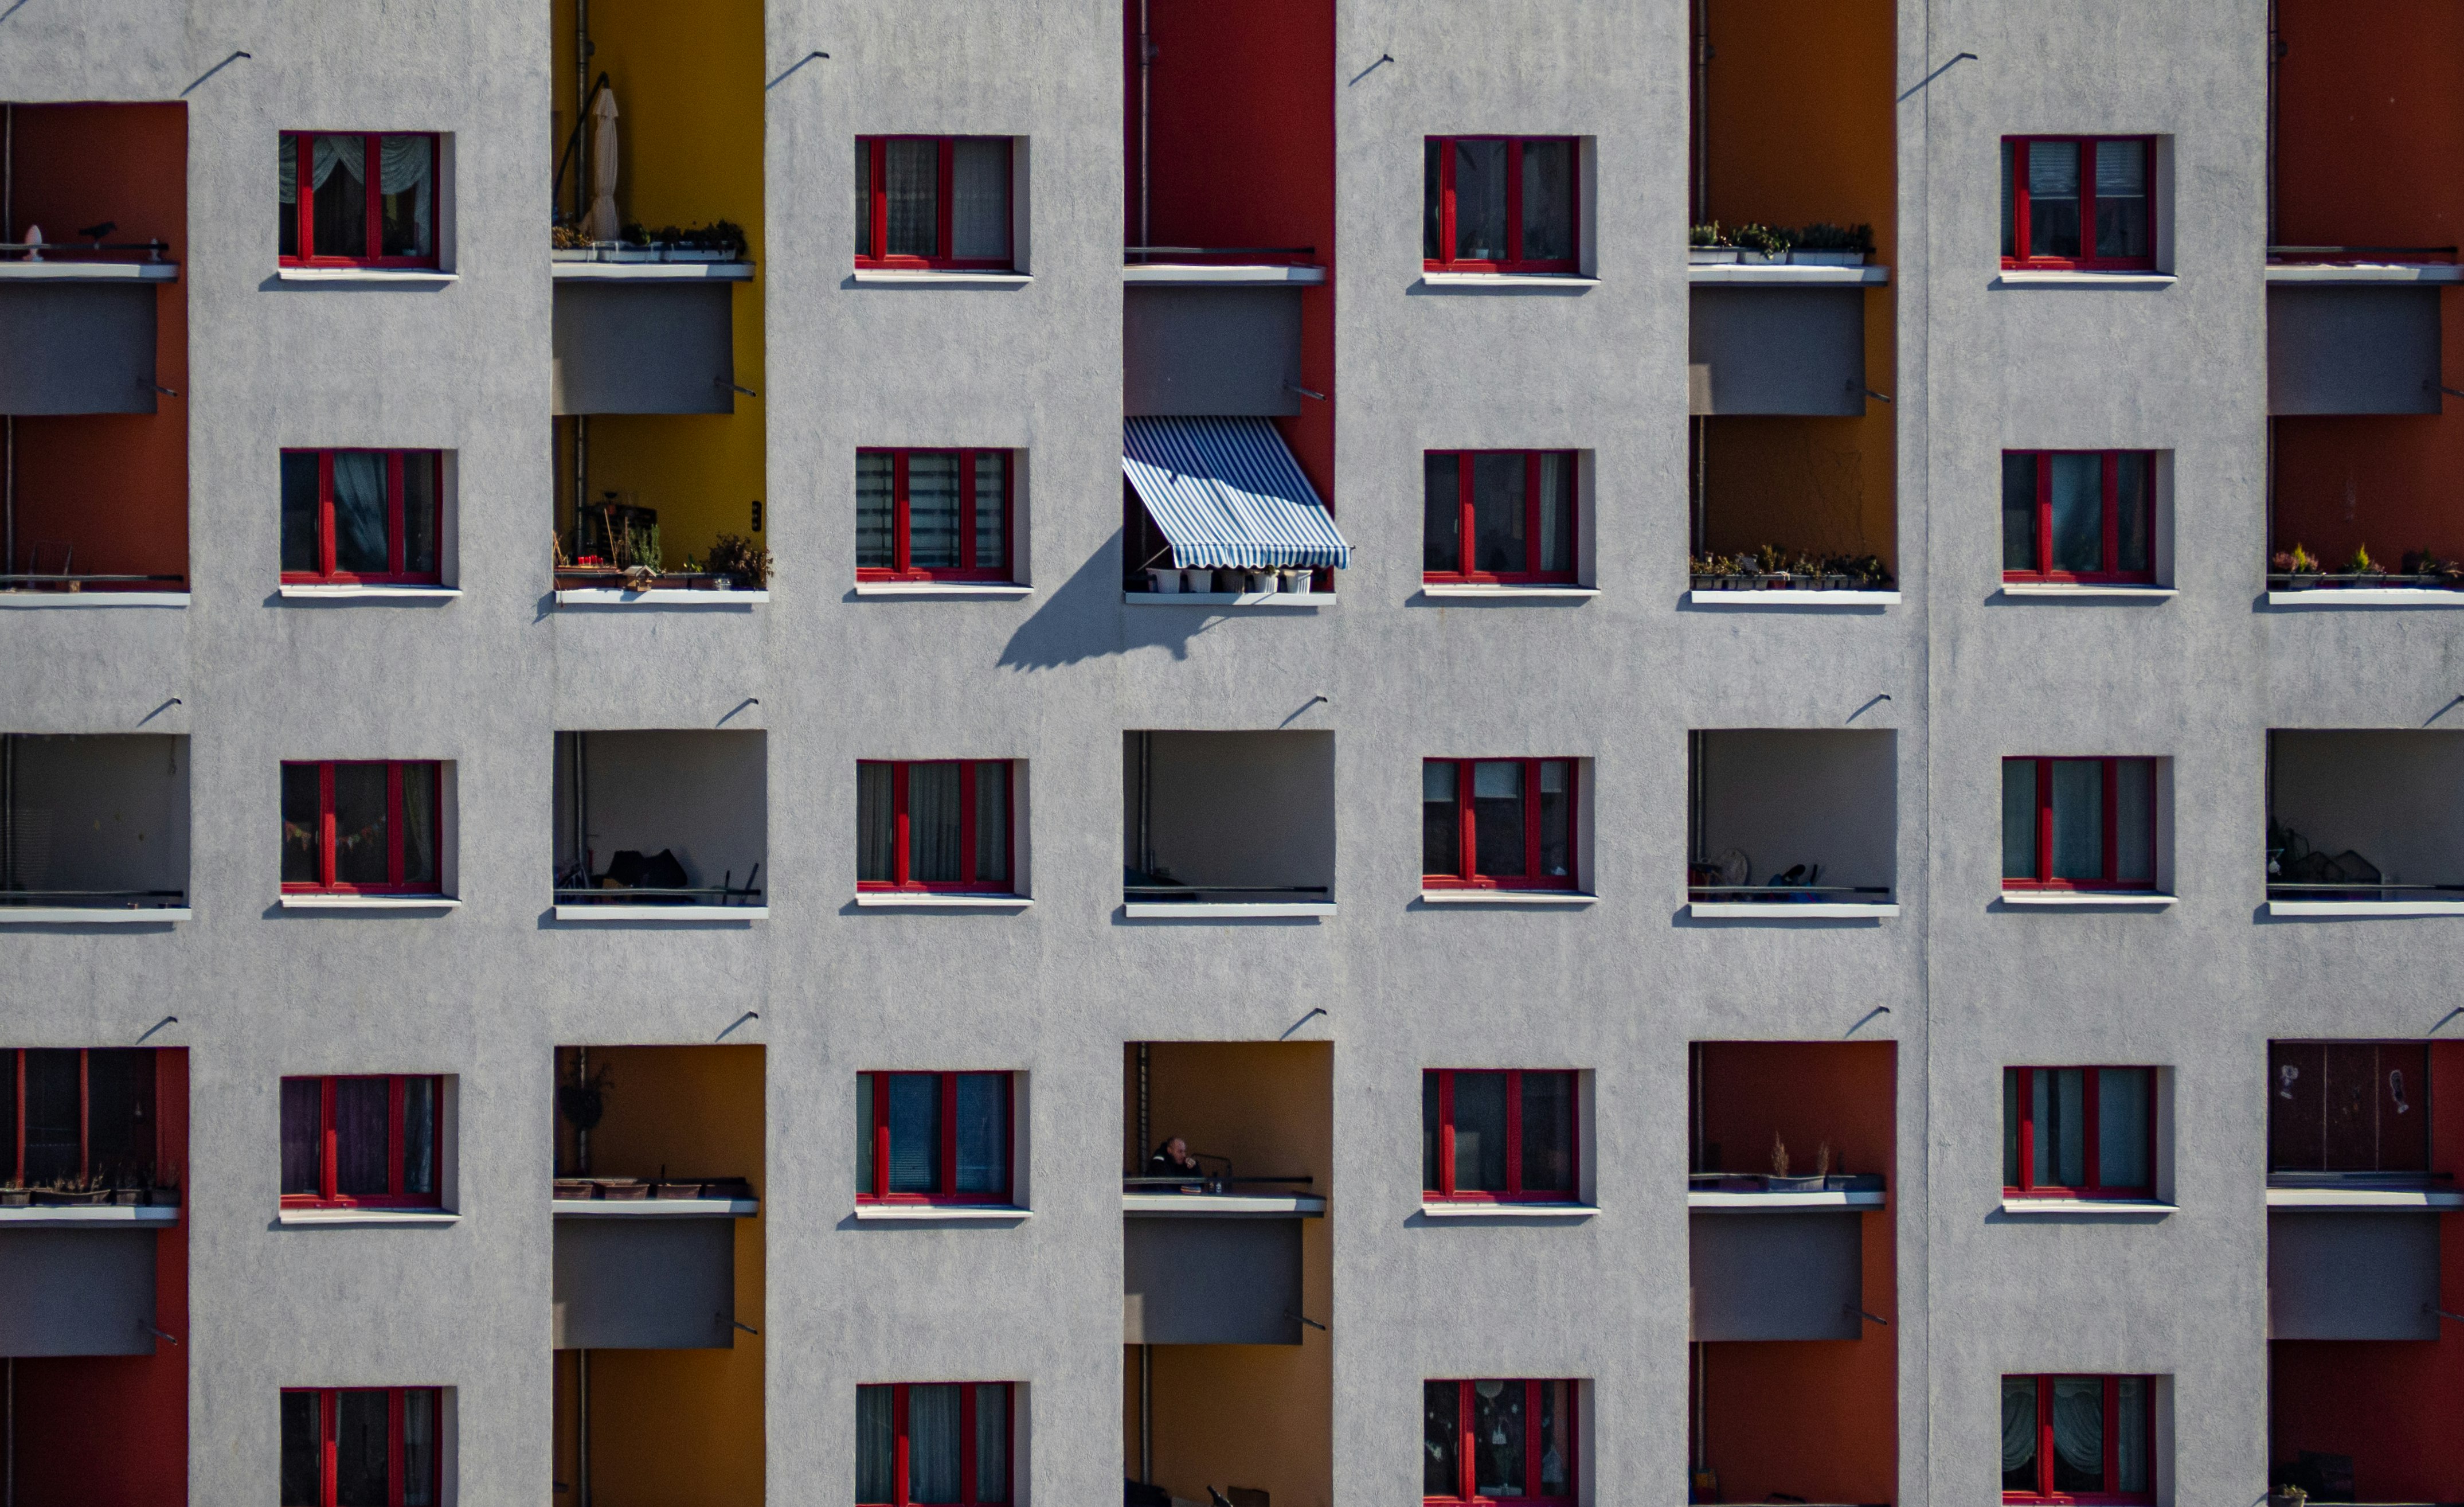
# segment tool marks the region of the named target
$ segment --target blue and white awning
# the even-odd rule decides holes
[[[1351,549],[1280,434],[1265,417],[1125,417],[1122,470],[1154,521],[1170,542],[1176,566],[1246,569],[1347,567]]]

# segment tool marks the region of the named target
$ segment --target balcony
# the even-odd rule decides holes
[[[1895,249],[1894,29],[1888,11],[1871,7],[1828,7],[1819,15],[1777,14],[1762,0],[1708,0],[1693,9],[1689,389],[1692,603],[1705,607],[1881,607],[1896,602],[1895,432],[1887,400],[1896,362],[1888,262]]]
[[[0,350],[8,351],[0,392],[0,607],[182,606],[186,603],[187,480],[186,304],[179,265],[185,253],[187,139],[185,105],[169,104],[11,105],[10,224],[0,225]]]
[[[554,783],[556,860],[555,917],[560,921],[675,921],[745,922],[768,918],[759,874],[766,854],[765,735],[761,732],[662,731],[558,732]]]
[[[1227,732],[1135,731],[1124,734],[1124,912],[1127,920],[1301,920],[1332,916],[1334,853],[1333,736],[1324,732]]]
[[[1131,1043],[1124,1052],[1124,1194],[1125,1474],[1134,1502],[1142,1486],[1162,1492],[1151,1499],[1207,1500],[1206,1488],[1241,1483],[1267,1498],[1303,1501],[1331,1497],[1331,1236],[1325,1173],[1331,1164],[1331,1052],[1322,1043]]]
[[[0,734],[0,924],[165,924],[192,919],[187,899],[189,804],[187,739],[183,736],[133,735],[57,736]]]
[[[2412,730],[2270,730],[2267,836],[2267,911],[2275,917],[2352,918],[2464,915],[2464,818],[2452,796],[2464,776],[2464,734]]]
[[[1689,734],[1689,913],[1698,920],[1879,920],[1899,914],[1894,893],[1896,829],[1895,734],[1883,731],[1778,730],[1706,730]]]

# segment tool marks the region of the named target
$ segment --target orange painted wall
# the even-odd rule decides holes
[[[17,418],[17,537],[21,551],[35,540],[72,543],[74,572],[186,575],[187,553],[187,452],[186,283],[184,279],[157,289],[157,382],[183,396],[158,396],[156,413]],[[40,225],[47,240],[69,240],[77,228],[114,219],[111,241],[165,240],[168,258],[186,263],[186,106],[167,104],[19,105],[15,108],[13,221],[6,239],[21,239],[27,226]]]
[[[1705,1169],[1763,1173],[1771,1170],[1769,1154],[1774,1131],[1786,1141],[1796,1175],[1812,1173],[1818,1144],[1827,1139],[1835,1150],[1832,1171],[1889,1172],[1894,1164],[1894,1049],[1891,1043],[1770,1043],[1708,1042],[1698,1044],[1703,1139],[1721,1147],[1721,1162]]]
[[[2464,11],[2443,0],[2375,0],[2361,26],[2352,8],[2323,0],[2279,0],[2279,28],[2285,50],[2278,76],[2277,244],[2422,247],[2464,244]],[[2448,558],[2464,558],[2464,503],[2456,478],[2464,473],[2464,400],[2450,399],[2448,415],[2287,419],[2275,421],[2275,551],[2299,543],[2336,567],[2361,543],[2393,566],[2407,549],[2427,547]],[[2440,294],[2447,384],[2464,388],[2464,293],[2451,288]]]
[[[156,1324],[182,1341],[176,1345],[158,1341],[153,1356],[26,1359],[16,1361],[17,1507],[154,1507],[187,1500],[187,1230],[185,1207],[181,1222],[157,1232]],[[160,1166],[177,1181],[187,1200],[188,1092],[186,1050],[163,1049],[155,1056]]]
[[[2290,1463],[2303,1449],[2353,1455],[2356,1496],[2362,1501],[2464,1501],[2464,1428],[2459,1428],[2455,1401],[2464,1397],[2464,1327],[2442,1321],[2437,1341],[2271,1341],[2271,1464]],[[2464,1043],[2440,1042],[2430,1047],[2433,1167],[2464,1174]],[[2440,1308],[2464,1313],[2464,1213],[2440,1218]]]
[[[1334,366],[1333,324],[1334,211],[1334,0],[1248,0],[1234,6],[1200,0],[1149,0],[1149,31],[1160,52],[1151,71],[1151,245],[1313,247],[1330,281],[1303,292],[1303,386],[1329,396],[1327,403],[1302,398],[1303,411],[1275,421],[1313,485],[1332,503]],[[1123,7],[1126,183],[1124,244],[1138,244],[1136,0],[1126,0]]]
[[[1878,266],[1895,262],[1894,11],[1887,0],[1709,0],[1708,35],[1715,52],[1703,96],[1708,121],[1707,216],[1727,227],[1755,222],[1794,228],[1817,221],[1873,226]],[[1891,407],[1874,400],[1860,418],[1723,418],[1709,421],[1705,545],[1714,553],[1734,553],[1768,542],[1824,554],[1873,554],[1896,562],[1895,431]],[[1865,292],[1866,384],[1877,391],[1895,391],[1894,290],[1886,286]]]

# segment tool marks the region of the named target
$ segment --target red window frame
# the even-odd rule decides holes
[[[1573,1504],[1578,1498],[1579,1433],[1578,1385],[1571,1379],[1503,1379],[1507,1385],[1524,1386],[1525,1457],[1526,1477],[1524,1494],[1511,1496],[1480,1496],[1476,1489],[1477,1464],[1473,1432],[1475,1379],[1459,1380],[1457,1460],[1460,1483],[1457,1496],[1423,1496],[1424,1504],[1515,1502],[1526,1507],[1540,1507],[1544,1504]],[[1557,1494],[1543,1494],[1540,1488],[1543,1451],[1539,1406],[1540,1387],[1549,1385],[1563,1385],[1567,1445],[1563,1486]],[[1441,1385],[1450,1379],[1433,1378],[1431,1382]]]
[[[1460,869],[1455,875],[1422,874],[1423,889],[1577,890],[1580,876],[1579,830],[1579,759],[1553,756],[1547,758],[1495,759],[1428,758],[1421,764],[1457,765],[1456,799]],[[1478,873],[1476,812],[1471,793],[1473,765],[1489,763],[1520,763],[1524,767],[1525,874],[1519,875],[1486,876]],[[1546,763],[1563,763],[1567,767],[1567,875],[1560,876],[1541,874],[1541,811],[1540,766]]]
[[[2153,270],[2158,210],[2156,139],[2152,136],[2116,135],[2013,135],[2001,139],[2010,151],[2010,232],[2013,253],[2000,258],[2005,269],[2061,270]],[[2149,253],[2132,257],[2098,257],[2094,253],[2096,232],[2094,145],[2109,141],[2139,142],[2145,153]],[[2042,142],[2074,143],[2079,146],[2080,168],[2079,207],[2080,255],[2075,257],[2033,256],[2027,251],[2031,241],[2031,196],[2028,184],[2028,156],[2032,144]]]
[[[980,1074],[951,1072],[918,1074],[887,1070],[861,1073],[860,1077],[872,1080],[872,1187],[856,1195],[859,1205],[1011,1205],[1014,1195],[1015,1166],[1015,1074],[1006,1072]],[[891,1097],[885,1080],[899,1076],[928,1076],[939,1078],[939,1154],[935,1176],[940,1191],[927,1194],[891,1191]],[[962,1076],[996,1076],[1001,1080],[1004,1157],[1000,1189],[981,1192],[957,1192],[957,1080]]]
[[[2044,1373],[2034,1376],[2036,1385],[2038,1489],[2031,1493],[2004,1489],[2001,1499],[2007,1504],[2109,1504],[2114,1507],[2154,1503],[2157,1468],[2154,1457],[2156,1377],[2148,1376],[2103,1375],[2102,1477],[2108,1484],[2118,1477],[2120,1383],[2128,1379],[2142,1382],[2145,1437],[2147,1442],[2149,1489],[2136,1492],[2114,1491],[2065,1493],[2054,1491],[2053,1385],[2057,1379],[2074,1377],[2083,1373]]]
[[[281,1388],[285,1395],[316,1395],[319,1400],[320,1507],[336,1507],[338,1492],[338,1429],[341,1395],[346,1391],[381,1391],[386,1394],[388,1436],[387,1498],[390,1507],[403,1507],[405,1482],[404,1399],[408,1393],[423,1392],[432,1395],[429,1474],[431,1501],[441,1501],[445,1494],[442,1474],[443,1407],[441,1387],[385,1387]]]
[[[2006,756],[2003,764],[2035,764],[2036,789],[2035,830],[2035,875],[2029,878],[2003,878],[2004,891],[2035,892],[2153,892],[2157,885],[2157,877],[2125,880],[2115,877],[2119,865],[2120,816],[2117,798],[2121,765],[2133,764],[2149,765],[2148,831],[2146,837],[2153,871],[2157,835],[2154,759],[2135,756]],[[2101,846],[2105,876],[2097,880],[2052,878],[2054,839],[2053,765],[2061,763],[2092,763],[2101,765]]]
[[[2035,569],[2004,568],[2003,580],[2019,583],[2148,584],[2156,580],[2154,526],[2155,498],[2154,453],[2140,451],[2061,452],[2005,452],[2035,455],[2036,464],[2035,547]],[[2149,515],[2149,567],[2141,570],[2101,569],[2094,571],[2069,571],[2054,569],[2052,461],[2058,454],[2093,454],[2101,458],[2100,560],[2109,565],[2120,557],[2120,468],[2126,464],[2143,466],[2142,496]]]
[[[2005,1186],[2005,1195],[2094,1200],[2152,1198],[2158,1137],[2158,1074],[2154,1068],[2134,1064],[2056,1065],[2033,1064],[2005,1068],[2005,1094],[2016,1101],[2018,1183]],[[2034,1098],[2034,1075],[2037,1072],[2079,1071],[2083,1075],[2082,1109],[2082,1165],[2091,1180],[2081,1186],[2035,1183],[2036,1119]],[[2101,1089],[2104,1071],[2115,1068],[2145,1073],[2147,1102],[2144,1109],[2148,1141],[2143,1151],[2151,1182],[2135,1186],[2108,1185],[2101,1182]]]
[[[433,761],[284,761],[284,766],[314,765],[320,773],[319,856],[320,879],[316,882],[283,881],[281,891],[286,894],[442,894],[443,872],[441,765]],[[380,764],[387,770],[388,880],[385,883],[345,884],[335,881],[334,770],[341,765]],[[438,786],[431,793],[430,852],[437,855],[437,878],[413,882],[403,880],[403,794],[406,779],[424,777]]]
[[[1434,583],[1511,584],[1571,584],[1576,582],[1579,569],[1549,570],[1540,568],[1542,499],[1541,482],[1543,456],[1553,454],[1563,457],[1569,491],[1568,539],[1579,558],[1579,453],[1573,451],[1515,451],[1446,450],[1426,453],[1458,457],[1458,568],[1448,571],[1423,569],[1423,581]],[[1518,571],[1480,571],[1473,566],[1476,539],[1474,499],[1474,456],[1497,454],[1520,454],[1526,457],[1525,491],[1525,530],[1526,568]]]
[[[867,247],[872,250],[857,253],[854,261],[858,268],[882,269],[1012,270],[1016,260],[1015,202],[1015,138],[991,138],[1003,142],[1007,188],[1004,195],[1013,218],[1004,224],[1005,251],[997,257],[962,258],[953,255],[954,148],[957,141],[982,138],[910,135],[860,136],[857,142],[868,153]],[[927,257],[881,253],[888,239],[887,143],[898,140],[930,140],[936,143],[936,255]]]
[[[861,893],[954,893],[1016,894],[1017,875],[1015,782],[1014,760],[944,760],[940,761],[859,761],[859,766],[887,765],[892,772],[892,876],[891,880],[859,879],[857,887]],[[960,879],[957,881],[924,881],[913,879],[909,801],[910,771],[918,765],[955,764],[959,768]],[[1011,828],[1002,834],[1007,878],[984,881],[977,880],[977,782],[983,765],[998,765],[1006,784],[1004,809]]]
[[[277,265],[298,267],[432,268],[438,266],[443,189],[438,132],[372,132],[285,129],[281,135],[292,140],[296,154],[294,211],[297,214],[297,245],[301,249],[297,255],[277,255]],[[424,136],[429,146],[430,251],[420,256],[344,256],[317,255],[314,246],[313,141],[317,136],[358,136],[363,141],[363,162],[382,162],[380,142],[386,136]],[[382,171],[363,172],[367,198],[366,245],[383,246]]]
[[[1582,223],[1580,138],[1570,137],[1467,134],[1426,138],[1439,146],[1440,183],[1439,245],[1442,255],[1422,260],[1425,271],[1485,273],[1570,273],[1578,271]],[[1508,255],[1505,259],[1464,259],[1453,255],[1457,241],[1457,195],[1454,144],[1463,141],[1501,141],[1507,143],[1507,228]],[[1523,145],[1536,142],[1561,142],[1571,151],[1568,203],[1569,241],[1577,254],[1564,258],[1532,259],[1523,256]]]
[[[23,1186],[26,1183],[27,1119],[28,1107],[26,1053],[32,1049],[0,1049],[0,1071],[8,1074],[11,1087],[8,1156],[0,1164],[0,1177]],[[69,1049],[78,1053],[78,1179],[89,1180],[96,1176],[93,1149],[93,1096],[91,1080],[91,1053],[96,1049]],[[164,1162],[160,1138],[160,1080],[145,1102],[155,1109],[151,1130],[156,1141],[143,1170],[150,1177],[158,1175]],[[143,1051],[146,1055],[146,1072],[154,1072],[156,1062],[152,1049],[99,1049]]]
[[[321,1190],[316,1195],[283,1193],[278,1200],[282,1208],[440,1208],[442,1203],[443,1109],[442,1076],[431,1075],[304,1075],[320,1085],[320,1118],[319,1146]],[[338,1191],[339,1141],[336,1116],[337,1085],[350,1077],[382,1079],[388,1085],[388,1115],[386,1162],[391,1191],[384,1195],[346,1195]],[[431,1083],[430,1164],[434,1188],[422,1194],[404,1190],[405,1118],[405,1085],[416,1077]]]
[[[961,1452],[958,1504],[976,1504],[987,1501],[978,1495],[977,1465],[978,1388],[986,1385],[1001,1385],[1005,1407],[1004,1478],[1002,1495],[992,1501],[1006,1504],[1015,1497],[1016,1446],[1016,1384],[1003,1382],[870,1384],[890,1385],[892,1393],[893,1438],[892,1496],[888,1502],[858,1501],[855,1507],[912,1507],[909,1406],[913,1385],[957,1385],[960,1388],[961,1411],[959,1429]]]
[[[387,461],[387,503],[389,569],[374,574],[343,572],[335,568],[334,458],[338,454],[369,452],[349,446],[341,449],[285,450],[282,454],[314,454],[319,459],[318,526],[319,568],[315,572],[282,571],[283,583],[315,584],[440,584],[442,579],[442,537],[443,477],[442,451],[382,451]],[[439,568],[415,573],[405,569],[407,506],[405,474],[405,458],[416,453],[432,456],[438,495],[429,502],[438,515],[430,521],[431,537],[439,541]]]
[[[1439,1188],[1422,1188],[1423,1202],[1454,1203],[1476,1202],[1565,1204],[1577,1200],[1580,1189],[1580,1083],[1573,1070],[1426,1069],[1422,1077],[1437,1079],[1439,1095]],[[1507,1190],[1458,1189],[1455,1184],[1456,1153],[1453,1082],[1460,1072],[1502,1072],[1507,1078]],[[1523,1080],[1528,1073],[1566,1078],[1573,1116],[1568,1152],[1568,1177],[1565,1188],[1523,1189]]]
[[[858,566],[856,577],[859,582],[954,582],[1008,583],[1014,579],[1012,561],[1015,545],[1016,451],[995,447],[957,448],[959,511],[957,527],[960,565],[956,568],[917,568],[912,565],[910,505],[910,461],[916,454],[952,454],[950,449],[930,447],[863,447],[858,455],[887,454],[892,458],[892,544],[895,563],[890,568]],[[990,564],[978,559],[976,468],[978,455],[1002,455],[1002,558]]]

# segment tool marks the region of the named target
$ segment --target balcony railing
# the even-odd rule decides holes
[[[1807,884],[1718,885],[1688,884],[1689,901],[1715,903],[1782,904],[1791,903],[1858,903],[1891,904],[1893,890],[1887,886],[1823,886]]]
[[[2271,879],[2267,887],[2268,899],[2366,902],[2414,900],[2448,900],[2464,902],[2464,885],[2355,882],[2326,882],[2284,883]]]
[[[1130,884],[1123,886],[1126,899],[1143,903],[1273,903],[1285,901],[1326,901],[1331,897],[1328,886],[1213,886]]]
[[[109,911],[186,908],[186,891],[151,889],[85,891],[55,890],[14,890],[0,892],[0,908],[66,908]]]
[[[558,906],[583,905],[626,906],[630,905],[706,905],[717,908],[759,903],[764,892],[751,882],[753,875],[748,875],[747,887],[732,886],[732,871],[718,886],[665,887],[556,887],[553,899]]]

